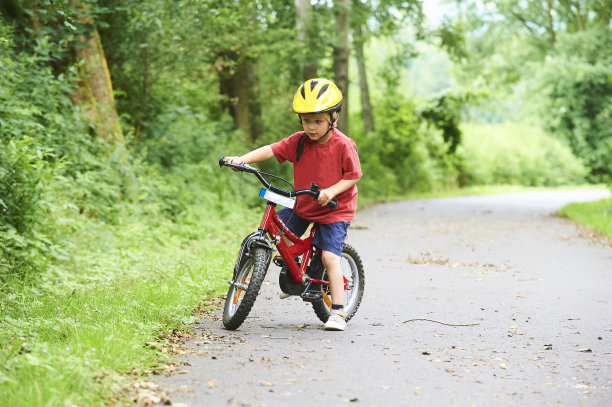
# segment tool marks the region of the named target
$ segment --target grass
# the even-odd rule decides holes
[[[114,231],[102,227],[77,233],[72,238],[82,238],[71,250],[78,255],[68,264],[56,265],[44,279],[24,284],[5,282],[0,292],[0,406],[108,405],[118,402],[130,382],[125,375],[149,371],[164,364],[170,357],[158,348],[146,345],[151,341],[162,341],[161,334],[176,329],[186,329],[195,319],[194,310],[208,297],[217,295],[224,291],[239,242],[238,237],[206,234],[197,239],[183,240],[169,230],[157,233],[135,227],[128,231]]]
[[[612,238],[612,198],[609,198],[591,202],[589,202],[568,204],[561,209],[559,213],[580,224],[585,225],[598,232],[606,235]]]

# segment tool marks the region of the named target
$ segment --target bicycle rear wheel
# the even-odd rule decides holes
[[[226,329],[233,330],[237,329],[244,321],[250,312],[258,295],[267,271],[270,256],[268,251],[262,248],[253,248],[251,257],[244,261],[231,285],[226,298],[223,314],[223,324]]]
[[[346,321],[350,320],[355,314],[361,302],[363,295],[365,283],[364,270],[362,262],[356,250],[344,242],[341,257],[341,270],[345,279],[348,280],[347,287],[344,292],[344,310],[346,314]],[[331,296],[329,290],[329,286],[322,286],[323,299],[311,303],[317,316],[322,322],[326,322],[331,314]],[[328,279],[326,270],[324,270],[322,280]],[[316,261],[321,261],[318,255]]]

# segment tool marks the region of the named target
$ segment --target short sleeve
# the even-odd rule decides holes
[[[299,132],[294,134],[271,145],[272,150],[275,157],[281,164],[286,161],[295,162],[296,156],[297,144],[303,132]]]
[[[346,147],[343,154],[342,163],[342,178],[346,180],[350,180],[359,179],[362,175],[358,153],[357,147],[354,142],[351,141]]]

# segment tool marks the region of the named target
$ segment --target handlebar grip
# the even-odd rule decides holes
[[[327,205],[328,208],[332,211],[333,211],[337,208],[338,204],[338,201],[336,200],[331,200]]]
[[[238,171],[242,171],[251,173],[258,174],[258,171],[254,168],[247,164],[242,163],[244,164],[235,165],[237,164],[232,164],[226,161],[224,156],[222,156],[219,160],[219,165],[220,167],[225,166],[227,166],[234,169]]]

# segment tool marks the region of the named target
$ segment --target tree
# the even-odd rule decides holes
[[[371,133],[375,131],[375,125],[370,98],[369,86],[368,84],[366,64],[364,53],[364,36],[362,26],[358,25],[354,31],[354,38],[353,42],[355,50],[355,56],[358,69],[362,114],[365,133]]]
[[[343,94],[343,104],[342,108],[345,113],[340,116],[338,128],[346,134],[349,135],[349,124],[348,119],[349,107],[348,103],[349,97],[349,78],[348,74],[350,46],[349,45],[349,26],[350,0],[335,0],[334,5],[336,35],[334,43],[334,81]]]
[[[111,136],[115,136],[120,142],[124,144],[124,137],[119,121],[115,103],[111,79],[104,52],[95,23],[85,4],[78,0],[70,0],[70,5],[75,8],[74,15],[76,23],[86,29],[78,35],[74,50],[76,60],[79,68],[80,80],[72,95],[72,99],[76,104],[84,107],[98,135],[107,141],[110,141]]]
[[[295,0],[294,2],[296,13],[296,26],[298,43],[304,47],[303,60],[300,60],[302,78],[304,81],[317,77],[317,69],[318,61],[314,52],[315,47],[313,39],[313,32],[312,28],[314,24],[313,8],[310,0]]]
[[[47,2],[41,3],[31,0],[9,1],[3,3],[0,11],[17,24],[21,48],[29,51],[44,43],[48,63],[57,75],[70,74],[72,68],[76,66],[80,80],[71,95],[74,103],[82,107],[86,114],[93,132],[108,142],[112,142],[113,138],[124,144],[123,135],[115,105],[111,80],[101,42],[91,11],[87,5],[79,0],[71,0],[67,2]]]
[[[364,51],[364,47],[370,38],[378,36],[389,36],[398,32],[408,19],[412,22],[418,37],[421,37],[423,16],[420,2],[416,0],[407,1],[387,0],[378,2],[353,0],[351,12],[351,26],[355,58],[358,70],[359,83],[363,122],[365,133],[375,132],[375,125],[370,96],[367,68]]]

